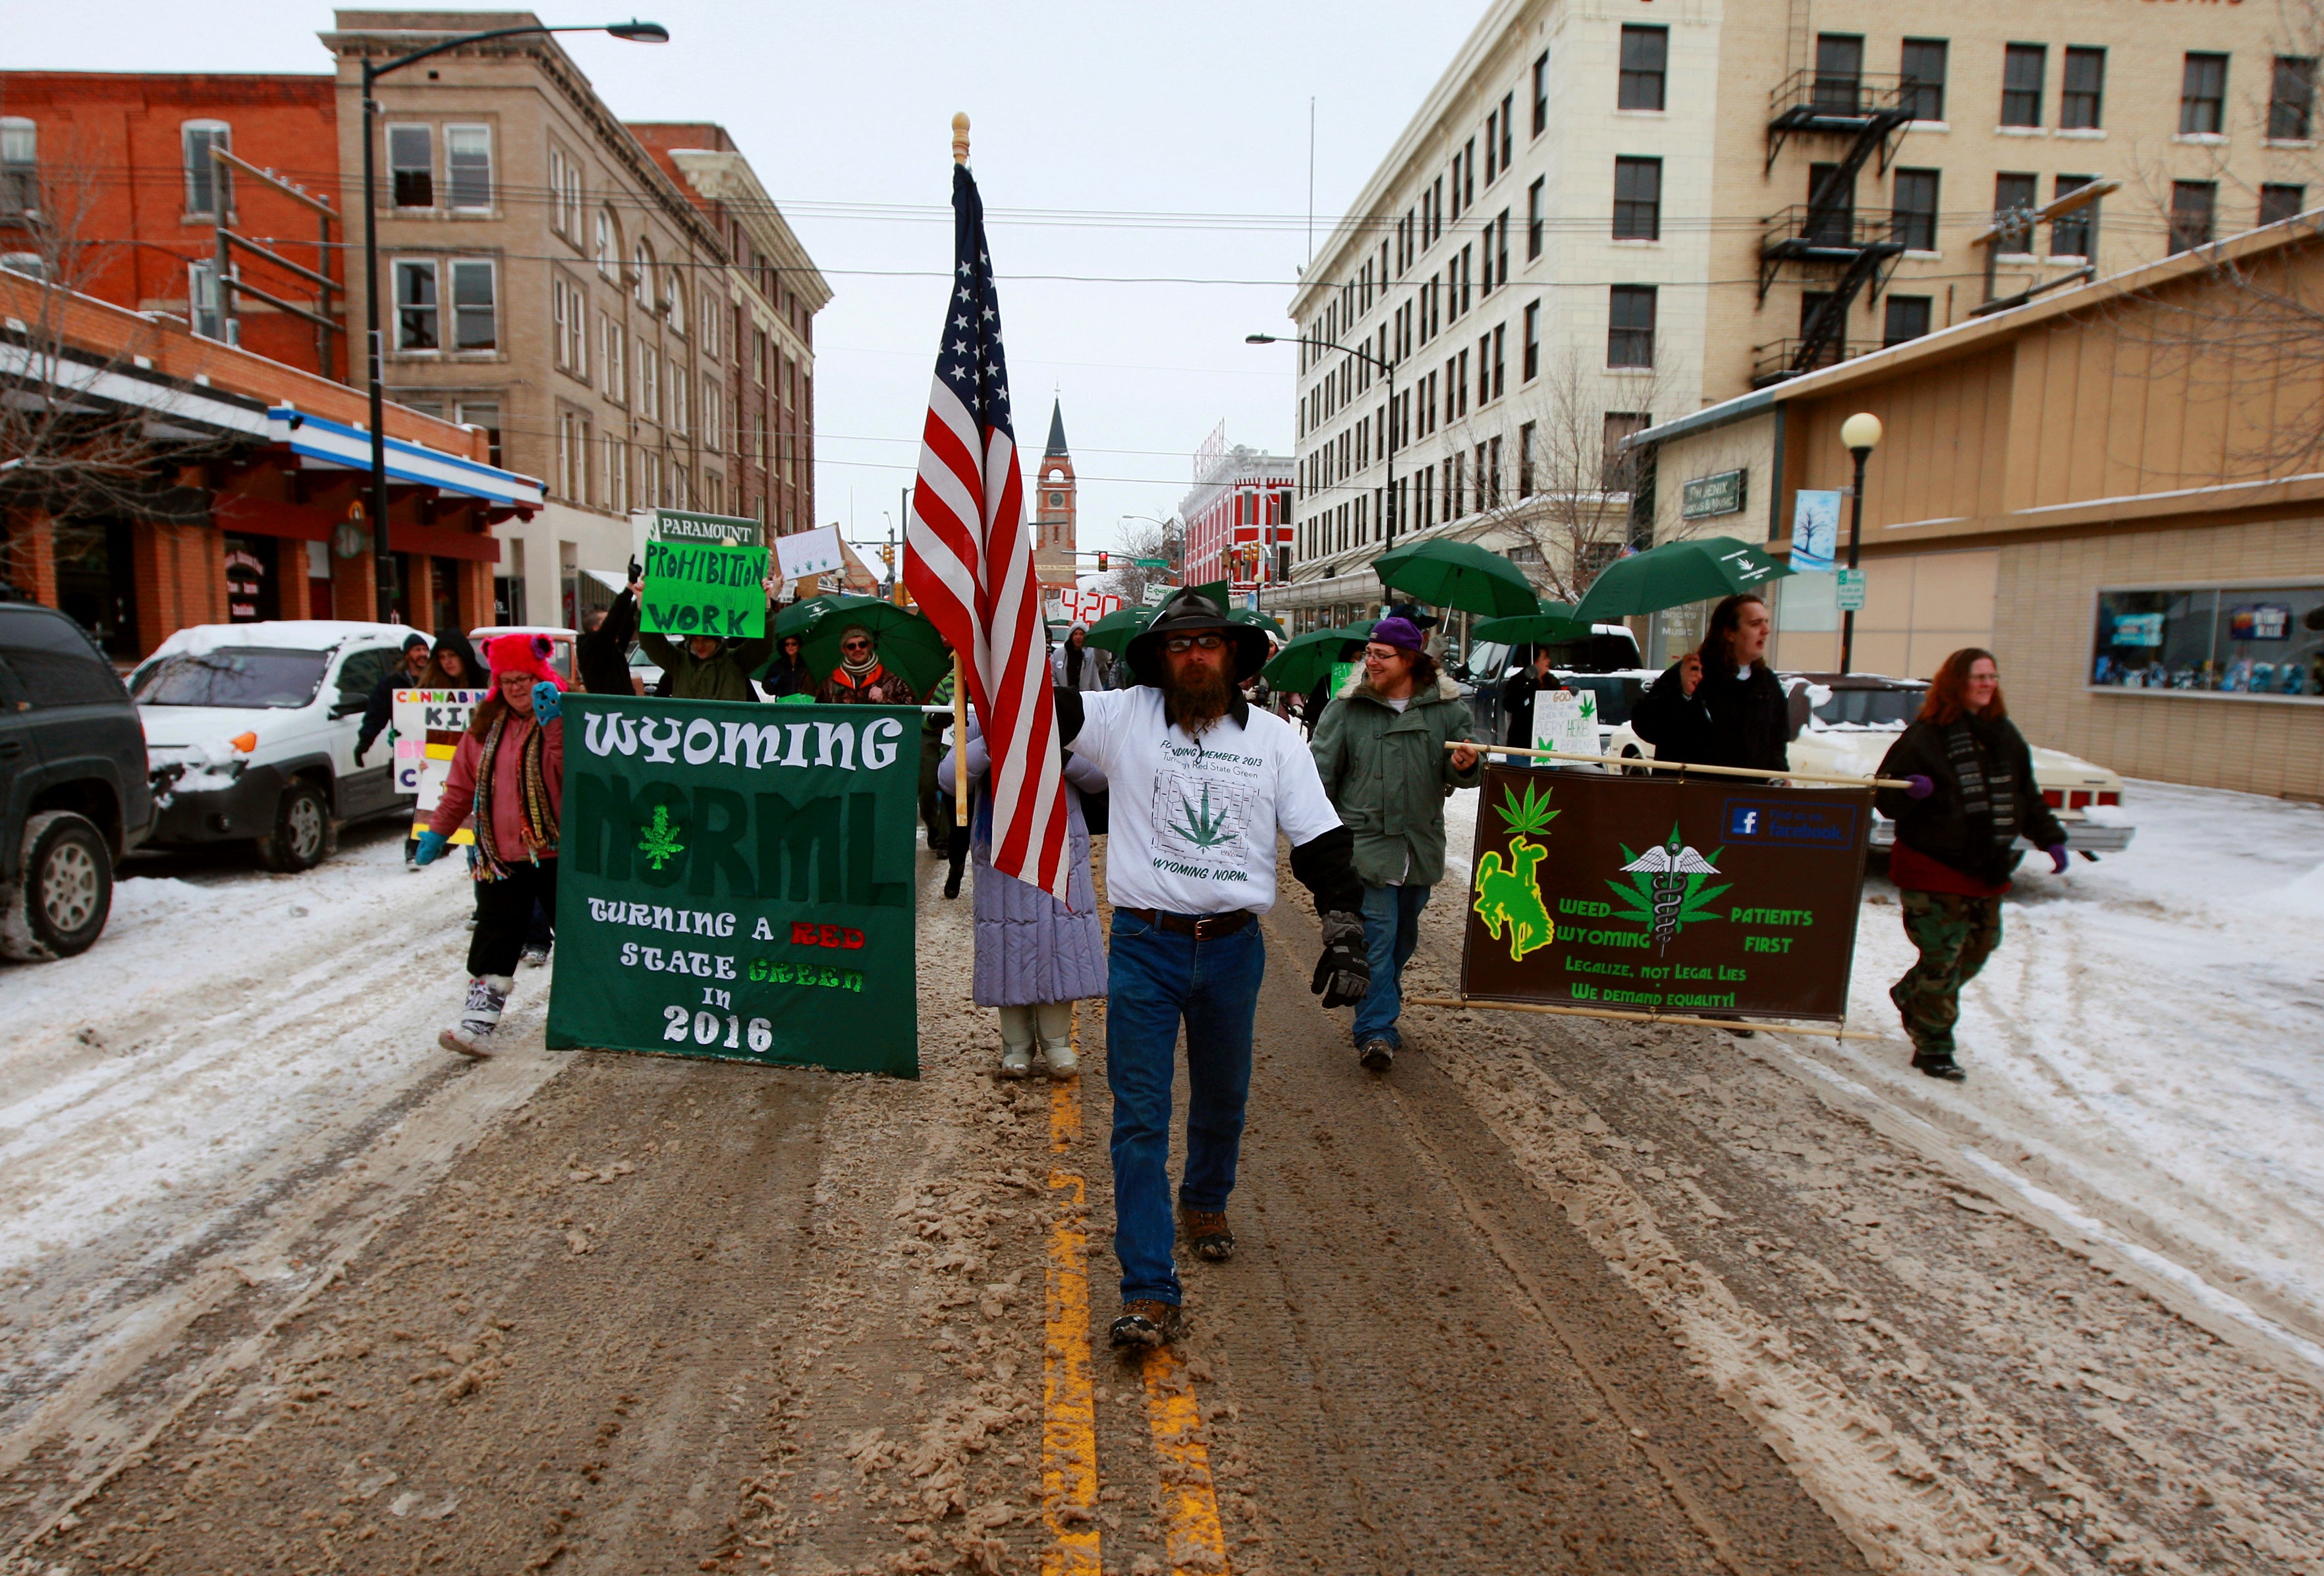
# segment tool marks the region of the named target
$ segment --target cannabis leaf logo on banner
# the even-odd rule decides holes
[[[1505,803],[1494,807],[1511,836],[1506,865],[1500,850],[1486,850],[1478,862],[1472,907],[1495,941],[1502,940],[1505,926],[1512,962],[1520,962],[1527,953],[1552,944],[1556,929],[1540,894],[1536,871],[1546,856],[1546,847],[1527,838],[1546,835],[1547,823],[1561,813],[1550,807],[1550,794],[1528,783],[1522,802],[1512,788],[1505,788]]]
[[[1233,834],[1228,825],[1228,815],[1223,807],[1214,814],[1211,809],[1209,786],[1204,784],[1200,811],[1182,795],[1181,806],[1185,817],[1183,824],[1175,825],[1170,828],[1197,848],[1213,847],[1229,841]]]
[[[656,871],[659,871],[667,862],[684,852],[685,846],[678,838],[678,829],[670,825],[668,805],[657,805],[650,825],[641,828],[642,837],[637,846]]]

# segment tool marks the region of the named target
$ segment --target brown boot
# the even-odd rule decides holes
[[[1180,1212],[1181,1229],[1197,1257],[1209,1262],[1223,1262],[1231,1258],[1236,1249],[1236,1240],[1224,1212],[1200,1211],[1182,1206]]]
[[[1172,1344],[1183,1334],[1183,1315],[1179,1306],[1150,1299],[1137,1299],[1125,1302],[1120,1313],[1110,1327],[1109,1339],[1111,1347],[1161,1347]]]

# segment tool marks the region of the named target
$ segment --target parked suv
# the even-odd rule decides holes
[[[415,631],[395,624],[331,621],[283,621],[189,627],[171,634],[130,677],[130,689],[142,713],[159,816],[152,841],[164,845],[252,839],[262,865],[281,873],[306,870],[331,856],[341,825],[400,808],[389,747],[376,740],[363,763],[354,758],[362,714],[373,688],[400,663],[401,642]]]
[[[0,955],[26,961],[78,954],[98,939],[109,914],[114,869],[124,853],[150,833],[154,814],[139,716],[118,676],[76,622],[62,613],[33,604],[0,602]]]

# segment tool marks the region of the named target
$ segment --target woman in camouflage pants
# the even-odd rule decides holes
[[[2021,835],[2051,856],[2055,872],[2067,867],[2066,834],[2040,793],[2025,742],[2007,718],[1992,654],[1966,648],[1947,657],[1932,681],[1918,716],[1884,759],[1878,776],[1909,779],[1908,788],[1878,790],[1876,803],[1897,825],[1889,870],[1900,893],[1904,927],[1920,958],[1890,991],[1914,1044],[1914,1065],[1932,1077],[1960,1081],[1953,1036],[1961,987],[1976,976],[2002,938],[2001,899],[2022,853],[2016,845]]]

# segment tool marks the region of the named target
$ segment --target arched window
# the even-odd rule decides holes
[[[653,255],[650,244],[641,237],[636,244],[633,256],[635,277],[633,281],[633,296],[638,304],[650,309],[654,305]]]
[[[686,306],[684,288],[675,269],[665,272],[664,290],[664,306],[669,327],[674,333],[683,335],[686,331]]]
[[[618,282],[620,249],[618,228],[611,209],[600,211],[596,217],[594,255],[600,276]]]

